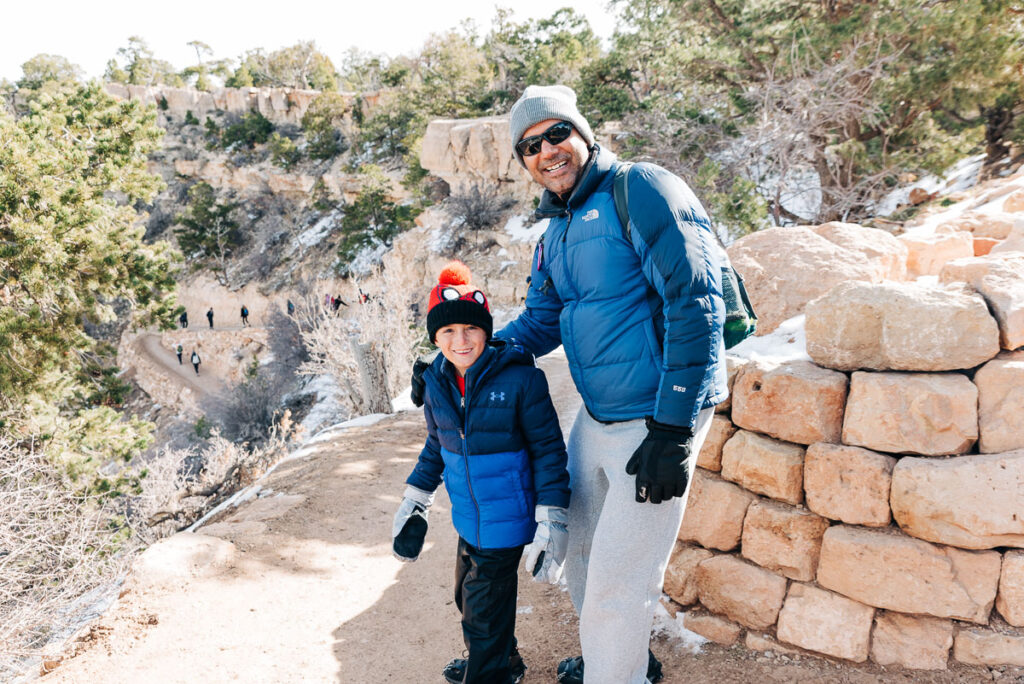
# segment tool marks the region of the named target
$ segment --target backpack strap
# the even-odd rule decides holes
[[[631,243],[631,230],[629,226],[628,199],[628,174],[633,164],[632,162],[622,162],[616,170],[613,182],[613,198],[617,214],[623,229],[626,240]]]

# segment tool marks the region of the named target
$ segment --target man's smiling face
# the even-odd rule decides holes
[[[546,139],[542,143],[541,151],[537,154],[523,157],[525,167],[535,181],[556,195],[563,196],[570,192],[575,185],[589,154],[586,143],[575,128],[569,138],[557,145],[551,145]],[[560,120],[550,119],[534,124],[523,133],[523,138],[542,133]]]

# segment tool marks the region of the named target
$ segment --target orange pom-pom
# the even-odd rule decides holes
[[[471,280],[471,272],[468,266],[460,261],[455,260],[450,262],[441,270],[438,281],[442,285],[468,285]]]

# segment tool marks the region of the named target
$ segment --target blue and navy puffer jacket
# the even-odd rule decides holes
[[[629,239],[618,218],[613,197],[613,181],[618,162],[614,155],[595,145],[579,181],[567,201],[545,190],[536,216],[551,221],[536,248],[525,312],[494,336],[514,341],[538,357],[563,344],[575,384],[592,416],[601,421],[623,421],[648,416],[672,426],[693,427],[698,411],[721,402],[728,396],[722,328],[726,314],[722,296],[720,255],[707,214],[684,180],[651,163],[634,164],[628,173]]]
[[[407,483],[425,491],[434,491],[443,478],[452,506],[452,521],[460,536],[476,548],[511,548],[531,542],[535,533],[534,510],[536,504],[568,507],[570,495],[565,446],[543,372],[535,367],[533,358],[520,347],[500,342],[487,348],[466,374],[465,397],[459,394],[453,366],[440,354],[425,372],[424,409],[428,431],[426,443]]]

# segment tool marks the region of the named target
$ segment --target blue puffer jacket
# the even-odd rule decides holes
[[[407,484],[432,492],[443,479],[451,501],[453,524],[461,537],[478,548],[510,548],[531,542],[535,533],[534,504],[568,507],[570,495],[565,446],[543,372],[534,365],[533,357],[517,346],[501,343],[487,348],[466,374],[465,398],[459,394],[453,366],[440,354],[425,372],[424,409],[429,436]]]
[[[572,376],[589,412],[600,421],[618,421],[650,416],[662,423],[692,428],[699,410],[721,402],[728,396],[722,329],[726,312],[721,293],[720,257],[706,212],[684,181],[659,166],[645,163],[635,164],[628,173],[630,243],[617,216],[613,195],[614,172],[619,163],[613,155],[596,145],[568,202],[545,190],[536,217],[552,219],[535,251],[525,312],[494,336],[515,341],[539,357],[564,344]]]

